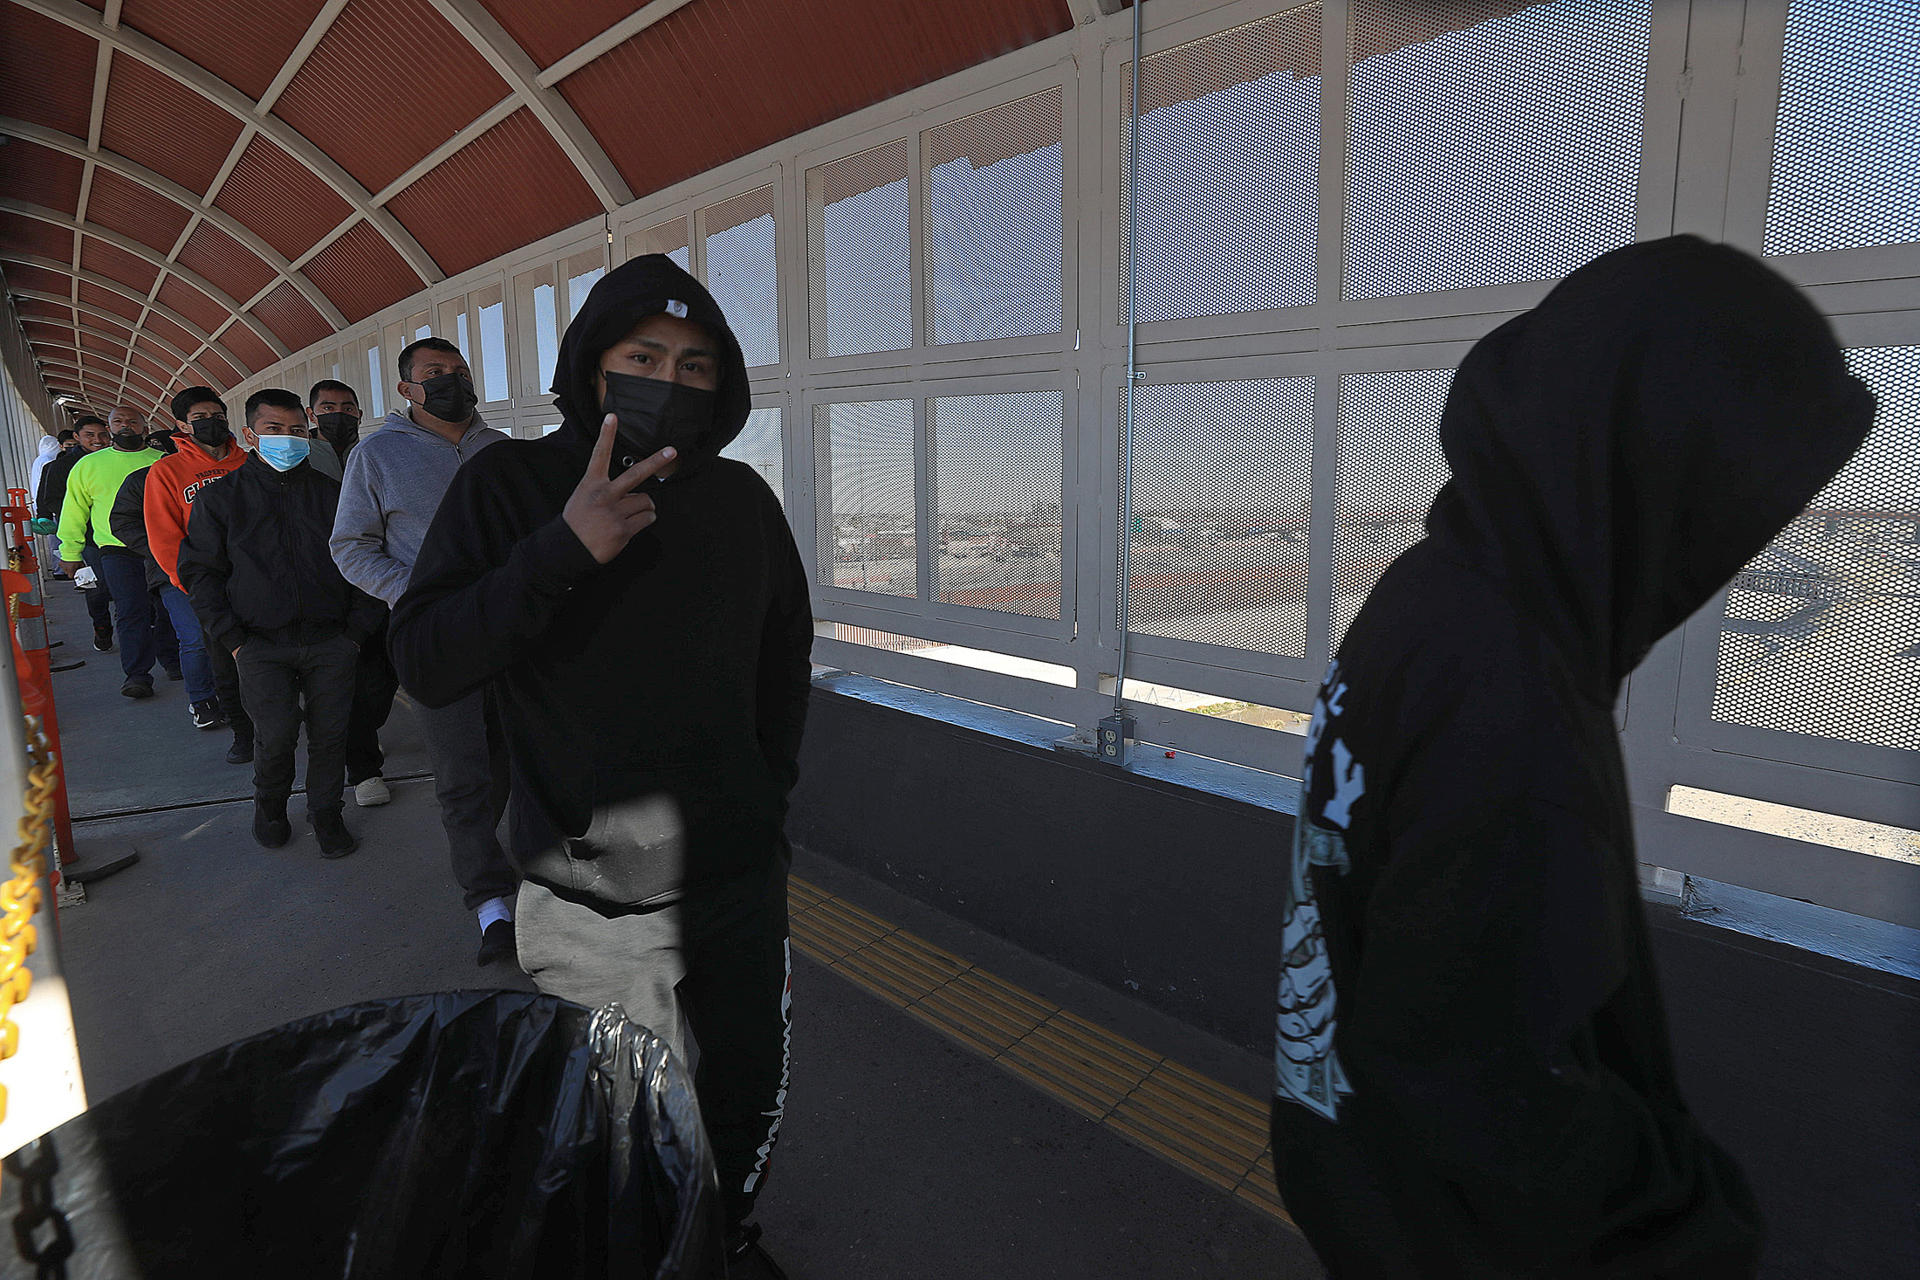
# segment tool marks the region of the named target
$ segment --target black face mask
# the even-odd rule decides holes
[[[612,468],[614,476],[669,445],[684,457],[712,426],[718,393],[657,379],[607,372],[602,412],[614,414],[618,417],[617,443]]]
[[[191,432],[195,440],[202,445],[211,448],[228,443],[233,439],[228,418],[222,416],[195,419],[190,424]]]
[[[361,417],[343,412],[332,412],[316,415],[316,424],[323,438],[342,456],[358,442]],[[429,407],[427,411],[437,417],[441,414]]]
[[[171,429],[157,429],[147,435],[147,446],[160,450],[163,454],[172,455],[178,450],[174,439],[175,432]]]
[[[465,422],[471,415],[477,403],[477,396],[470,378],[462,373],[448,373],[416,383],[423,392],[422,408],[428,414],[444,422],[455,423]]]
[[[129,451],[139,450],[145,446],[147,436],[143,433],[127,430],[112,432],[112,442],[118,448]]]

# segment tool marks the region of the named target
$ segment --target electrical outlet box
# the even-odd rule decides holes
[[[1114,764],[1124,764],[1129,740],[1133,738],[1136,727],[1136,721],[1130,716],[1116,715],[1098,721],[1096,738],[1097,752],[1101,759]]]

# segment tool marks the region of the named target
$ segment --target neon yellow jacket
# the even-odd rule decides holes
[[[129,474],[164,457],[159,450],[148,448],[130,452],[109,446],[94,452],[75,465],[69,477],[66,496],[62,505],[58,533],[62,561],[79,562],[90,526],[94,543],[101,548],[125,546],[123,541],[114,536],[109,526],[111,508],[121,485]]]

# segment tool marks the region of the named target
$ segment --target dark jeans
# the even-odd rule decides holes
[[[780,1126],[789,1079],[791,1032],[791,966],[787,903],[788,853],[783,847],[766,874],[703,885],[666,907],[608,915],[600,906],[528,880],[520,891],[515,919],[519,961],[541,991],[593,1008],[618,1001],[630,1019],[655,1031],[685,1061],[687,1032],[700,1049],[695,1084],[713,1146],[729,1225],[745,1220],[763,1187]]]
[[[211,670],[215,698],[222,712],[228,720],[236,742],[251,743],[254,735],[253,724],[247,712],[242,698],[239,673],[233,656],[219,643],[208,636],[206,646],[207,656]]]
[[[276,644],[260,639],[247,639],[237,656],[243,699],[255,727],[254,789],[256,802],[284,802],[292,790],[295,770],[294,753],[304,714],[308,737],[306,784],[308,818],[329,814],[338,815],[342,806],[346,730],[351,708],[357,649],[344,635],[337,635],[310,645]]]
[[[164,609],[157,609],[153,595],[148,591],[145,562],[135,555],[112,551],[101,552],[97,571],[111,592],[115,616],[114,622],[123,673],[128,681],[152,685],[152,670],[156,657],[167,670],[179,670],[180,657],[178,640]]]
[[[96,630],[110,629],[113,625],[113,617],[111,608],[112,594],[101,568],[101,557],[97,549],[91,546],[85,546],[82,555],[83,563],[95,572],[97,584],[93,589],[83,592],[90,617]]]
[[[156,618],[156,630],[160,621],[167,620],[176,639],[176,667],[183,672],[189,701],[193,703],[203,702],[215,696],[213,672],[201,626],[188,597],[169,582],[157,592],[160,611]],[[162,641],[160,655],[164,666],[167,655]]]
[[[508,755],[502,728],[486,691],[478,691],[441,710],[419,709],[435,774],[435,788],[443,827],[449,841],[453,872],[463,890],[466,907],[474,909],[492,898],[514,895],[519,880],[496,835],[509,792]]]
[[[346,745],[346,785],[351,787],[368,778],[383,775],[384,755],[379,742],[379,732],[390,716],[398,684],[387,648],[387,627],[384,618],[379,629],[362,644],[356,670],[355,687]]]

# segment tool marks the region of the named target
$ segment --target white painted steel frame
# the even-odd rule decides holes
[[[748,190],[774,185],[782,358],[750,372],[755,406],[782,411],[786,511],[803,548],[815,547],[814,405],[865,399],[914,400],[916,445],[924,450],[926,400],[941,395],[1057,387],[1066,393],[1061,621],[937,604],[932,600],[930,466],[915,468],[921,509],[921,600],[816,588],[818,618],[1060,664],[1076,673],[1072,688],[819,637],[815,660],[1086,728],[1110,707],[1115,652],[1117,403],[1125,372],[1119,257],[1120,76],[1132,53],[1127,12],[1095,19],[1093,3],[1077,5],[1075,30],[786,140],[436,285],[291,359],[338,351],[346,380],[358,382],[366,344],[400,316],[498,284],[511,301],[514,275],[562,260],[611,232],[610,261],[624,260],[628,234],[676,217],[685,219],[695,273],[705,269],[699,211]],[[1324,3],[1317,301],[1301,308],[1142,325],[1139,350],[1145,385],[1306,375],[1316,377],[1307,656],[1292,659],[1134,634],[1129,677],[1304,711],[1329,650],[1339,378],[1345,373],[1452,368],[1476,339],[1543,297],[1553,282],[1519,283],[1368,300],[1342,300],[1349,0]],[[1673,815],[1663,808],[1670,785],[1695,786],[1909,827],[1920,827],[1920,763],[1901,753],[1765,732],[1735,743],[1706,718],[1721,601],[1716,600],[1652,654],[1631,680],[1623,733],[1646,862],[1907,924],[1920,926],[1920,867]],[[925,346],[923,134],[927,129],[1055,85],[1063,89],[1063,331],[1057,335]],[[1636,219],[1640,239],[1684,231],[1761,248],[1787,0],[1653,0]],[[809,356],[806,171],[896,139],[909,145],[914,350],[818,359]],[[1777,257],[1775,265],[1807,286],[1850,346],[1920,344],[1920,245]],[[1298,763],[1294,736],[1134,702],[1142,739],[1286,774]],[[1270,0],[1154,0],[1145,10],[1148,53],[1296,7]],[[490,421],[526,436],[556,416],[544,396],[517,396],[487,406]],[[506,306],[509,382],[521,387],[521,313]],[[248,380],[248,388],[273,382],[280,367]]]

